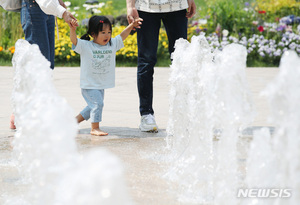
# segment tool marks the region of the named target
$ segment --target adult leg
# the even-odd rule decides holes
[[[53,24],[52,28],[53,28],[52,34],[54,35],[54,19],[53,20],[48,22],[48,18],[51,16],[46,15],[40,8],[37,3],[33,0],[24,0],[23,3],[21,11],[21,20],[22,26],[25,36],[25,40],[32,44],[36,44],[38,45],[41,52],[46,58],[46,59],[50,61],[50,66],[53,70],[54,66],[54,59],[53,61],[51,60],[50,49],[49,34],[48,30],[51,29],[47,24],[49,23]],[[53,41],[50,43],[54,43],[54,39]],[[54,49],[54,44],[53,46],[53,51]]]
[[[162,20],[166,29],[167,34],[169,42],[169,51],[170,55],[174,50],[174,46],[177,39],[182,38],[187,39],[187,32],[188,20],[186,17],[186,10],[181,10],[179,11],[165,13]]]
[[[48,42],[49,40],[49,60],[51,64],[51,68],[54,69],[54,65],[55,51],[55,17],[51,15],[48,15],[47,22]]]
[[[159,31],[161,24],[161,15],[157,13],[151,13],[139,11],[139,16],[143,19],[143,23],[140,29],[137,29],[138,58],[137,83],[140,102],[140,106],[139,108],[141,116],[149,114],[155,114],[152,107],[153,97],[153,81],[154,67],[156,63],[157,59],[157,52]]]

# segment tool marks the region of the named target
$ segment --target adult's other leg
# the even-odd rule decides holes
[[[164,15],[162,20],[166,29],[167,34],[169,42],[169,50],[170,56],[174,50],[174,46],[177,39],[182,38],[187,39],[187,32],[188,20],[186,17],[186,10],[179,10],[181,11],[177,11],[166,13]]]

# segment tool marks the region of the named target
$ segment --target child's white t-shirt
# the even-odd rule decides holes
[[[73,45],[72,49],[80,55],[80,61],[81,59],[80,65],[81,69],[80,74],[80,87],[84,89],[104,89],[111,88],[115,86],[115,72],[116,52],[124,46],[123,41],[120,35],[119,35],[111,39],[111,45],[108,43],[103,46],[93,42],[94,41],[90,41],[79,39],[77,39],[77,46]]]

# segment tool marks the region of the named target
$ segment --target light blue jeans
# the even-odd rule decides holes
[[[104,103],[104,89],[99,90],[93,89],[81,89],[82,96],[83,96],[88,105],[83,109],[80,113],[85,120],[87,120],[91,118],[91,122],[94,123],[103,121],[102,120],[102,114]]]
[[[38,4],[33,0],[22,0],[21,17],[21,22],[22,26],[25,36],[25,40],[32,44],[37,44],[39,47],[41,52],[51,64],[51,69],[54,69],[54,65],[55,43],[55,16],[45,14],[40,8]]]

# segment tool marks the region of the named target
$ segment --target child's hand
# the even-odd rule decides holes
[[[140,26],[142,23],[143,19],[141,18],[137,18],[130,24],[132,24],[134,28],[142,28]]]
[[[78,25],[78,21],[74,20],[75,19],[72,19],[69,25],[71,29],[75,29],[74,30],[80,25]]]
[[[139,18],[135,18],[137,19],[133,19],[135,20],[132,22],[122,31],[120,35],[123,41],[126,39],[132,30],[135,30],[135,28],[141,28],[140,26],[142,23],[143,19]]]

